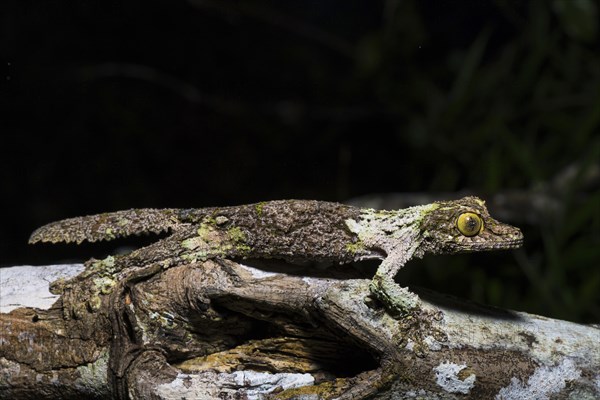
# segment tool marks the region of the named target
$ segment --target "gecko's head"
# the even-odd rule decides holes
[[[523,235],[518,228],[499,222],[491,217],[483,201],[476,197],[466,197],[459,200],[434,203],[430,211],[425,214],[421,223],[421,229],[423,240],[420,249],[422,253],[446,254],[516,248],[521,246],[523,242]]]

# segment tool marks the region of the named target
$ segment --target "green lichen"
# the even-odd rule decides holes
[[[239,244],[235,246],[237,253],[242,256],[250,253],[252,249],[249,245],[245,244]]]
[[[207,219],[208,222],[202,222],[197,230],[197,236],[183,240],[181,243],[182,247],[188,250],[194,250],[202,247],[207,248],[209,243],[214,242],[214,236],[215,229],[214,225],[215,221],[212,223]]]
[[[101,272],[107,275],[111,275],[116,272],[115,265],[115,256],[109,256],[102,260],[95,260],[92,265],[91,270]]]
[[[263,211],[264,205],[265,207],[266,202],[260,202],[255,205],[255,209],[258,217],[261,217]]]
[[[194,250],[201,246],[204,242],[204,240],[199,237],[191,237],[193,238],[186,239],[181,242],[181,246],[186,249],[189,250]]]
[[[55,295],[59,295],[63,294],[64,291],[68,280],[63,277],[60,278],[54,281],[49,284],[49,292]]]
[[[344,389],[347,389],[348,385],[348,380],[343,378],[337,378],[337,379],[316,385],[298,387],[285,390],[280,393],[272,395],[271,398],[279,400],[288,400],[302,398],[313,398],[315,397],[321,399],[338,397],[343,393]]]
[[[365,250],[365,246],[363,242],[362,241],[358,241],[354,243],[347,243],[346,246],[346,250],[350,253],[354,255],[362,252]]]
[[[92,296],[88,299],[86,304],[89,311],[94,312],[99,311],[102,305],[102,300],[99,296],[95,295],[93,296]]]
[[[90,289],[91,296],[96,296],[110,294],[116,283],[114,276],[119,270],[114,256],[109,256],[104,259],[100,260],[93,259],[89,261],[89,266],[83,272],[73,279],[67,279],[61,278],[53,282],[49,286],[50,293],[59,295],[64,293],[66,289],[73,287],[78,282],[80,282],[84,279],[94,276],[92,281],[93,285]],[[99,304],[99,300],[95,300],[90,304],[88,304],[88,309],[95,310],[97,305]],[[82,314],[82,310],[85,308],[83,304],[77,312],[78,316]]]
[[[107,239],[108,240],[112,240],[116,238],[116,236],[111,228],[107,228],[105,231],[105,236]]]
[[[210,255],[208,251],[197,251],[199,252],[195,252],[186,254],[184,254],[180,257],[185,261],[193,263],[199,261],[205,261],[210,258],[211,254]]]
[[[231,227],[227,232],[229,238],[233,244],[233,249],[234,247],[236,255],[244,255],[250,253],[252,249],[247,243],[247,234],[238,227]],[[226,249],[230,250],[231,248]]]
[[[233,227],[229,229],[228,229],[227,233],[230,239],[235,243],[245,242],[246,240],[246,234],[238,227]]]
[[[91,398],[106,398],[110,394],[106,392],[109,386],[108,379],[109,373],[108,375],[109,351],[105,349],[94,362],[79,366],[76,369],[79,375],[75,383],[78,386],[84,388]]]
[[[206,218],[205,222],[201,223],[197,231],[198,237],[204,239],[208,238],[211,233],[214,232],[216,221],[213,219]]]
[[[95,286],[99,293],[104,294],[109,294],[112,292],[112,288],[116,285],[116,281],[115,280],[108,277],[98,277],[93,279],[93,282]]]
[[[197,232],[198,236],[187,239],[181,242],[182,247],[193,252],[182,255],[183,260],[194,262],[198,260],[204,260],[214,257],[225,257],[231,255],[243,255],[250,252],[251,248],[247,243],[247,234],[240,228],[235,226],[230,228],[225,232],[212,226],[203,223]]]

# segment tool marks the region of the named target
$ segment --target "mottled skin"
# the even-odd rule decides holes
[[[382,259],[370,287],[375,297],[381,300],[392,314],[402,316],[418,305],[418,298],[394,283],[395,274],[413,257],[422,257],[425,253],[440,254],[515,248],[521,246],[523,238],[519,229],[499,222],[491,218],[482,200],[475,197],[466,197],[460,200],[440,202],[393,211],[380,211],[353,207],[336,203],[302,200],[273,201],[249,205],[195,209],[143,209],[122,211],[69,219],[52,223],[36,230],[30,238],[30,243],[43,242],[75,242],[107,240],[144,233],[170,231],[171,235],[125,256],[117,256],[110,263],[112,272],[156,264],[159,269],[186,262],[216,258],[275,258],[293,261],[309,260],[334,262],[341,264],[368,259]],[[480,218],[482,225],[480,230],[473,235],[462,234],[457,223],[458,216],[470,212]]]

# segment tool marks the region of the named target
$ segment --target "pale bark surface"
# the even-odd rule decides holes
[[[293,271],[293,267],[272,263],[251,267],[230,261],[217,260],[178,266],[129,283],[125,289],[97,293],[87,281],[68,290],[51,306],[38,302],[52,295],[42,290],[18,299],[18,282],[31,284],[31,267],[17,267],[1,270],[0,394],[2,398],[154,398],[314,398],[415,398],[490,398],[511,399],[600,398],[600,329],[594,327],[475,305],[431,293],[419,292],[424,301],[423,317],[418,322],[392,320],[381,308],[363,301],[369,295],[368,280],[345,277],[338,279],[279,273],[275,270]],[[81,265],[47,267],[48,282],[56,278],[57,268],[80,272]],[[441,320],[434,310],[442,310]],[[427,348],[417,348],[421,341]]]

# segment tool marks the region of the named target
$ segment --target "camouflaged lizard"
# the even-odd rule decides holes
[[[436,202],[431,204],[390,211],[364,209],[336,203],[306,200],[285,200],[238,206],[191,209],[135,209],[74,218],[52,223],[38,229],[31,235],[30,242],[75,242],[108,240],[144,233],[170,231],[170,235],[127,255],[117,256],[100,265],[109,265],[113,273],[132,267],[155,265],[157,270],[175,265],[214,258],[272,258],[290,261],[325,261],[342,264],[369,259],[382,259],[370,286],[371,293],[383,303],[392,315],[401,317],[418,305],[418,297],[394,282],[395,275],[410,259],[428,254],[445,254],[515,248],[521,246],[524,237],[519,229],[499,222],[490,217],[483,201],[475,197],[466,197],[459,200]]]

